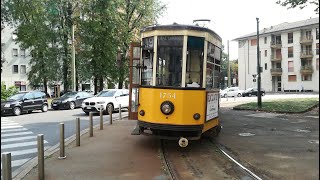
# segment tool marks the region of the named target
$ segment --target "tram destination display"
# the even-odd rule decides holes
[[[218,116],[218,109],[219,93],[207,93],[207,104],[206,117],[206,121],[208,121]]]

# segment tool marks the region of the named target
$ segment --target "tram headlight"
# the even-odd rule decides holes
[[[168,101],[164,101],[161,105],[160,108],[162,113],[166,115],[168,115],[172,114],[174,110],[174,106],[172,102]]]
[[[144,110],[140,110],[139,114],[142,116],[146,115],[145,114],[145,111]]]

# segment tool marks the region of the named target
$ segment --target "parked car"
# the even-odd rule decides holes
[[[71,110],[81,106],[82,102],[86,99],[92,97],[93,97],[93,95],[86,92],[67,92],[59,98],[53,99],[51,103],[51,105],[52,109],[56,110],[61,109],[71,109]]]
[[[251,97],[253,95],[257,96],[258,90],[257,88],[247,88],[249,89],[245,90],[246,91],[242,93],[243,98],[244,97],[247,96]],[[260,90],[261,94],[261,96],[264,96],[265,94],[265,90],[261,88]]]
[[[40,110],[43,112],[47,112],[48,108],[48,103],[47,98],[45,93],[38,91],[33,91],[29,92],[20,92],[16,94],[11,96],[5,101],[1,101],[1,115],[12,114],[18,116],[24,112],[30,113],[34,110]]]
[[[112,112],[119,109],[119,105],[120,103],[122,108],[128,108],[129,104],[129,90],[127,89],[107,89],[109,90],[104,90],[98,93],[95,97],[89,98],[83,101],[82,105],[82,109],[88,116],[89,112],[99,112],[101,108],[101,106],[104,113],[108,113],[110,111]]]
[[[237,87],[229,87],[231,88],[227,88],[225,89],[220,91],[220,97],[234,97],[236,96],[241,97],[243,92],[245,91],[241,90]]]

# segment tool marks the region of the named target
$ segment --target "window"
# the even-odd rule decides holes
[[[16,56],[17,58],[18,54],[18,49],[14,48],[13,51],[13,56]]]
[[[34,99],[39,99],[46,98],[46,97],[45,93],[41,92],[34,92]]]
[[[319,58],[317,58],[316,61],[316,70],[319,70]]]
[[[267,50],[265,50],[265,57],[267,57]]]
[[[182,56],[183,40],[183,36],[158,36],[158,55],[156,70],[157,76],[156,85],[165,86],[181,87],[182,77]],[[190,54],[194,55],[196,55],[189,52],[189,55],[190,57]]]
[[[291,82],[296,81],[296,75],[288,75],[288,81]]]
[[[251,42],[251,46],[256,46],[257,44],[257,39],[252,39]]]
[[[301,77],[302,81],[312,81],[312,75],[302,75]]]
[[[149,38],[144,38],[143,40],[142,55],[143,65],[146,66],[146,70],[145,68],[142,69],[141,76],[141,84],[144,85],[152,85],[153,77],[153,51],[154,45],[153,44],[154,37],[147,37]]]
[[[34,94],[32,93],[28,93],[22,98],[25,100],[30,100],[34,99]]]
[[[319,43],[317,43],[316,46],[316,55],[319,55]]]
[[[293,43],[293,33],[288,33],[288,44]]]
[[[18,65],[13,65],[13,73],[18,73]]]
[[[294,72],[294,66],[293,61],[288,61],[288,72]]]
[[[21,65],[20,68],[20,72],[21,74],[25,74],[26,72],[26,65]]]
[[[264,44],[267,44],[267,37],[264,37]]]
[[[319,30],[320,29],[316,28],[316,38],[318,41],[319,37]]]
[[[288,58],[293,57],[293,47],[288,47]]]
[[[267,70],[267,63],[265,63],[265,70]]]
[[[20,49],[20,55],[23,57],[25,57],[25,49]]]

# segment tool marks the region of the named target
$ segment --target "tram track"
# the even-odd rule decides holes
[[[172,163],[169,161],[168,154],[165,148],[165,143],[164,145],[165,141],[164,143],[165,140],[161,139],[160,142],[160,150],[163,162],[164,165],[170,179],[171,180],[179,180],[178,176],[174,170]]]

